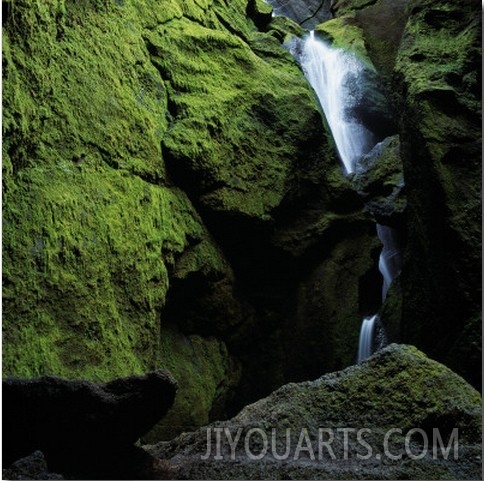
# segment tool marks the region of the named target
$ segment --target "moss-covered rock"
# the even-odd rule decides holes
[[[409,18],[398,54],[394,82],[395,95],[401,114],[401,147],[408,204],[407,211],[408,240],[402,281],[404,337],[434,357],[448,363],[476,386],[481,384],[480,350],[481,326],[474,321],[481,316],[481,90],[480,84],[481,58],[480,42],[481,30],[478,7],[474,2],[466,1],[457,5],[452,2],[409,2]],[[474,368],[467,363],[472,358]]]
[[[481,395],[461,378],[446,367],[429,359],[414,347],[392,344],[359,365],[326,375],[312,382],[285,385],[268,397],[248,406],[231,420],[215,423],[192,433],[186,433],[168,443],[144,447],[175,467],[178,479],[252,479],[256,477],[275,479],[428,479],[474,479],[480,475]],[[216,429],[220,430],[220,442],[216,449]],[[267,448],[264,456],[264,434],[267,439]],[[320,435],[328,443],[321,447]],[[232,448],[229,444],[227,432],[231,436]],[[208,439],[213,443],[208,453]],[[446,454],[442,451],[445,446],[450,450]],[[441,440],[439,445],[436,429]]]
[[[250,17],[254,20],[254,22],[259,29],[264,29],[271,20],[273,11],[271,6],[263,0],[249,0],[247,4],[247,12]]]
[[[186,337],[181,334],[178,327],[162,326],[160,353],[162,364],[168,368],[175,378],[183,380],[176,397],[174,405],[152,431],[142,439],[146,442],[170,439],[182,432],[194,430],[200,426],[206,424],[212,419],[226,417],[227,396],[233,394],[240,377],[240,366],[235,360],[231,358],[224,343],[213,337],[204,338],[196,335]]]
[[[161,26],[147,36],[153,61],[167,82],[172,123],[163,140],[163,152],[171,175],[193,195],[197,195],[203,207],[211,211],[221,211],[265,222],[271,220],[273,210],[282,202],[290,187],[289,183],[294,172],[294,161],[309,152],[304,144],[320,144],[321,130],[320,117],[310,93],[296,66],[282,49],[274,56],[259,57],[239,38],[221,31],[210,29],[183,18]],[[322,162],[314,154],[306,162]]]
[[[362,30],[369,57],[382,76],[385,85],[389,88],[393,69],[400,41],[408,14],[405,7],[409,0],[338,0],[332,2],[332,11],[335,17],[349,20]]]
[[[204,292],[192,292],[193,305],[216,298],[204,315],[213,325],[222,318],[226,324],[240,321],[232,288],[233,273],[185,193],[169,183],[159,143],[170,124],[165,83],[152,62],[143,37],[143,30],[184,15],[200,15],[200,2],[171,2],[161,7],[148,2],[64,2],[36,3],[17,1],[5,5],[3,45],[4,56],[3,231],[4,301],[3,374],[28,377],[46,374],[101,380],[147,371],[168,363],[180,375],[199,368],[200,360],[179,353],[179,345],[169,344],[159,326],[168,297],[176,298],[194,272],[203,280]],[[208,382],[199,382],[190,395],[193,405],[205,395],[197,425],[205,423],[212,408],[211,402],[233,383],[220,374],[215,378],[218,391]],[[205,357],[223,373],[228,357],[209,354]],[[212,379],[208,367],[199,378]],[[181,318],[178,329],[190,320]]]
[[[266,26],[268,8],[256,2],[252,11],[245,0],[108,1],[98,0],[37,2],[17,0],[4,2],[3,230],[4,302],[3,347],[4,374],[28,377],[51,373],[65,377],[104,380],[168,365],[179,378],[180,394],[169,425],[160,428],[165,434],[188,424],[191,428],[222,414],[240,375],[238,402],[245,402],[266,394],[290,378],[285,347],[291,343],[288,333],[307,301],[296,293],[318,264],[333,266],[322,270],[321,286],[344,272],[352,293],[368,267],[368,253],[352,250],[345,239],[352,226],[368,226],[369,218],[340,171],[330,137],[323,127],[319,107],[296,62],[280,43],[301,30],[295,24],[277,17]],[[353,295],[344,317],[351,311],[351,325],[359,317],[357,297]],[[334,369],[334,357],[328,354],[321,366],[321,372]],[[343,364],[352,362],[354,346],[346,349]],[[305,337],[291,344],[304,352]],[[356,255],[359,268],[347,269]],[[326,299],[338,294],[328,289]],[[315,326],[321,321],[313,311]]]

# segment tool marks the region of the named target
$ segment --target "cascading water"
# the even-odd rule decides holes
[[[375,143],[375,139],[372,133],[361,124],[351,113],[357,105],[357,99],[362,97],[361,93],[360,78],[366,66],[356,56],[342,49],[333,48],[322,41],[316,39],[312,30],[304,44],[299,60],[306,77],[317,95],[332,133],[338,152],[347,174],[354,172],[356,162],[372,148]],[[382,300],[384,300],[391,283],[400,272],[401,264],[400,254],[393,229],[389,227],[377,224],[377,233],[383,245],[379,261],[379,269],[383,277]],[[374,347],[374,341],[379,318],[377,314],[364,319],[361,326],[357,362],[361,362],[372,354]]]
[[[377,234],[383,246],[379,260],[379,268],[384,280],[382,290],[382,301],[384,301],[386,297],[389,288],[394,279],[400,274],[402,262],[401,255],[394,229],[388,226],[377,224]]]
[[[318,97],[333,135],[339,155],[348,174],[354,172],[356,161],[369,151],[375,142],[372,133],[368,130],[350,114],[351,110],[355,105],[359,87],[358,80],[365,68],[364,64],[355,56],[345,50],[332,48],[323,42],[316,39],[312,30],[309,37],[304,44],[303,50],[300,60],[305,75]]]
[[[360,332],[358,352],[357,361],[358,363],[365,359],[371,355],[373,350],[373,342],[375,331],[377,318],[378,316],[376,313],[374,316],[368,317],[363,320]]]

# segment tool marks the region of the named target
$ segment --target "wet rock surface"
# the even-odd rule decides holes
[[[277,15],[283,15],[293,20],[306,29],[310,29],[322,22],[331,18],[331,0],[310,0],[306,1],[296,0],[270,0],[266,1],[273,6],[274,12]]]
[[[400,153],[400,145],[398,136],[392,136],[379,143],[367,154],[358,161],[352,181],[354,187],[365,203],[367,208],[378,223],[388,225],[399,226],[403,224],[403,216],[406,206],[406,200],[404,190],[403,168]]]

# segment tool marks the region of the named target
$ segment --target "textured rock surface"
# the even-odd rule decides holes
[[[409,17],[398,54],[394,81],[396,97],[401,115],[401,147],[408,204],[407,213],[408,244],[406,250],[406,263],[401,276],[404,338],[453,368],[476,386],[481,386],[481,99],[481,27],[478,6],[470,0],[457,4],[450,2],[409,2]]]
[[[32,379],[9,378],[3,381],[2,395],[3,403],[3,462],[8,466],[11,462],[36,450],[40,450],[45,454],[49,468],[55,471],[66,469],[73,471],[88,466],[92,469],[110,468],[108,459],[120,458],[120,463],[125,463],[121,458],[132,452],[134,443],[156,423],[168,410],[174,401],[177,384],[167,372],[153,372],[143,376],[133,376],[98,384],[85,381],[73,381],[50,376]]]
[[[235,417],[228,421],[215,423],[194,433],[185,433],[170,442],[145,447],[150,453],[163,459],[172,466],[177,479],[437,479],[475,479],[480,476],[481,400],[479,393],[462,379],[444,366],[429,359],[414,347],[392,344],[359,365],[326,375],[312,382],[285,385],[266,398],[246,407]],[[458,428],[458,457],[451,448],[446,460],[439,448],[434,458],[431,444],[425,449],[422,432],[432,440],[434,428],[438,428],[446,447],[453,429]],[[318,428],[333,430],[334,439],[331,445],[335,460],[323,447],[323,463],[318,458]],[[383,447],[385,435],[391,429],[401,429],[390,434],[387,448],[393,456],[404,455],[396,462],[386,455]],[[260,431],[268,434],[268,454],[260,459],[250,459],[247,453],[257,457],[264,449],[263,438]],[[368,456],[369,449],[358,442],[356,432],[366,427],[363,438],[372,447],[372,455]],[[409,437],[408,448],[412,454],[423,459],[412,459],[405,450],[405,438],[411,429],[423,430]],[[271,454],[273,442],[280,457],[290,445],[289,456],[279,461]],[[207,457],[207,428],[211,428],[212,452],[204,461],[201,456]],[[220,429],[221,437],[220,450],[216,452],[214,427]],[[343,432],[336,433],[338,428],[347,428],[346,456]],[[232,452],[224,430],[229,430],[234,448]],[[286,429],[290,429],[290,442],[286,438]],[[272,441],[272,429],[276,430],[275,442]],[[310,442],[315,460],[311,460]],[[307,431],[300,441],[303,427]],[[302,448],[296,456],[298,442]],[[234,441],[240,428],[240,439]],[[255,427],[259,432],[248,434]],[[325,432],[324,441],[330,437]]]
[[[15,480],[16,479],[37,479],[41,480],[60,479],[65,479],[63,476],[57,473],[50,472],[43,454],[41,451],[35,451],[30,455],[20,459],[13,463],[10,467],[2,469],[2,475],[3,479]]]
[[[382,224],[402,226],[402,216],[406,207],[406,201],[404,190],[403,168],[400,153],[400,144],[398,136],[392,136],[379,143],[367,154],[358,161],[352,181],[354,187],[377,222]]]
[[[387,88],[391,88],[390,83],[398,49],[403,30],[408,16],[406,6],[409,0],[334,0],[331,5],[332,11],[336,17],[345,19],[344,21],[362,29],[368,54],[382,76]]]
[[[233,398],[241,405],[262,396],[289,380],[306,379],[305,365],[315,375],[350,364],[355,359],[357,331],[364,305],[360,280],[373,272],[372,251],[375,241],[370,218],[342,174],[317,105],[299,67],[280,43],[289,35],[300,32],[298,26],[277,16],[269,23],[269,8],[259,1],[179,0],[169,2],[73,1],[32,2],[17,0],[4,2],[3,231],[4,292],[3,355],[4,375],[31,377],[47,374],[102,381],[167,365],[181,379],[179,396],[159,432],[169,436],[187,426],[191,429],[226,414]],[[337,279],[349,293],[343,314],[337,312],[342,290],[325,288]],[[311,348],[297,369],[285,353],[290,349],[301,354],[310,340]],[[322,290],[327,303],[324,316],[309,304]],[[324,325],[338,326],[338,334],[308,338],[307,332],[319,332]],[[346,239],[350,232],[358,231],[359,250]]]
[[[306,29],[310,30],[320,23],[331,18],[331,13],[330,8],[331,0],[267,0],[267,2],[273,6],[275,14],[285,16],[293,20]]]

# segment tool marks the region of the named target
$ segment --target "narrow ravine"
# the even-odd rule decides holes
[[[358,99],[364,95],[361,79],[365,68],[364,64],[355,54],[340,48],[334,48],[327,43],[316,38],[313,30],[305,40],[298,58],[305,75],[317,95],[334,139],[346,175],[353,173],[360,158],[371,150],[376,143],[375,136],[352,113],[357,106]],[[390,285],[399,274],[401,269],[401,257],[394,230],[388,226],[376,224],[377,234],[383,246],[379,259],[379,269],[383,278],[382,295],[382,303],[385,299]],[[360,332],[357,361],[360,362],[370,356],[375,350],[375,337],[378,330],[380,337],[384,337],[383,327],[379,322],[379,315],[376,313],[363,319]]]

